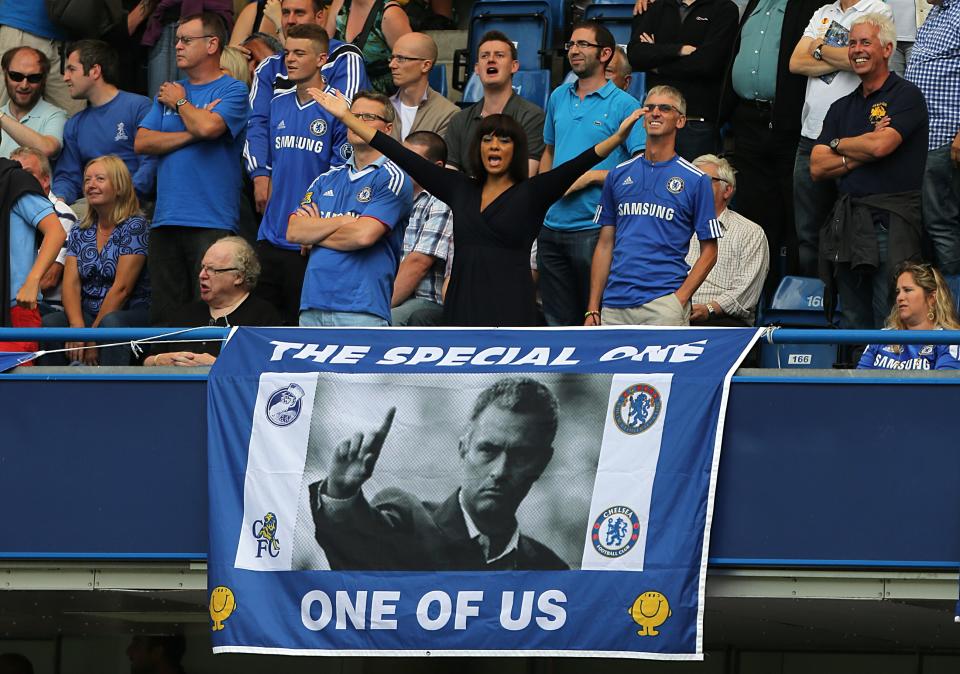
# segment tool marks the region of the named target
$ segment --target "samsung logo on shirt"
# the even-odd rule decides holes
[[[931,370],[930,362],[925,358],[915,358],[904,361],[899,361],[877,353],[874,363],[874,367],[880,369],[913,370]]]
[[[324,146],[323,141],[294,135],[285,135],[275,137],[275,149],[295,149],[308,151],[312,151],[316,153],[322,153]]]
[[[674,216],[674,209],[658,204],[647,202],[625,202],[618,205],[618,216],[637,215],[646,215],[671,221]]]

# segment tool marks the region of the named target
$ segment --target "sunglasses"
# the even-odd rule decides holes
[[[667,113],[675,111],[681,114],[678,108],[670,104],[656,104],[648,103],[644,105],[651,111],[654,109],[658,109],[660,112]]]
[[[31,84],[37,84],[43,81],[44,77],[43,73],[26,74],[15,71],[8,71],[7,74],[11,80],[18,83],[23,81],[25,79]]]

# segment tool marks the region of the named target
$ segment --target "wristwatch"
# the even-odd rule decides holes
[[[823,45],[819,45],[812,53],[813,58],[821,62],[823,58],[822,49]]]
[[[177,110],[179,110],[181,106],[186,104],[188,102],[186,98],[180,98],[180,99],[176,101],[175,105]]]
[[[832,151],[838,154],[840,154],[838,149],[840,144],[841,140],[840,138],[834,138],[829,142],[829,146]]]
[[[706,307],[708,314],[708,319],[712,319],[715,315],[715,310],[711,303],[707,302]]]

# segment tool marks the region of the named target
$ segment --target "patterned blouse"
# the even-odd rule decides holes
[[[375,91],[391,96],[395,91],[389,66],[389,60],[391,56],[391,50],[382,30],[383,15],[386,9],[392,6],[398,6],[397,2],[390,1],[385,3],[374,21],[362,51],[368,76]],[[351,4],[351,0],[344,1],[336,20],[336,38],[347,42],[346,29]]]
[[[147,255],[149,229],[146,220],[139,216],[132,216],[116,226],[102,250],[97,251],[97,235],[98,227],[96,223],[86,229],[73,228],[68,239],[66,255],[76,257],[81,284],[81,307],[86,314],[96,317],[104,299],[114,282],[119,258],[124,255]],[[141,272],[127,303],[122,309],[149,307],[150,297],[148,274],[145,267]]]

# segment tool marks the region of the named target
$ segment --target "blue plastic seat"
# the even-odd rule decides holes
[[[780,283],[768,307],[764,307],[758,318],[758,325],[819,329],[835,327],[839,324],[839,306],[835,314],[833,324],[828,323],[823,307],[824,285],[819,279],[786,275]],[[772,368],[811,368],[830,369],[837,360],[837,345],[771,344],[764,342],[761,347],[761,366]]]
[[[512,87],[518,95],[544,109],[550,93],[550,72],[546,69],[536,71],[519,71],[513,75]],[[461,104],[471,104],[483,98],[483,89],[479,76],[473,73],[465,86]]]
[[[447,74],[446,64],[435,64],[429,74],[429,86],[443,96],[447,97],[448,93]]]
[[[621,0],[613,2],[595,2],[585,8],[584,20],[594,20],[605,26],[613,35],[617,44],[626,47],[630,41],[634,2],[626,3]]]
[[[483,0],[473,5],[469,26],[467,68],[471,70],[475,62],[480,38],[489,30],[499,30],[508,36],[516,45],[521,70],[541,70],[545,64],[544,57],[556,30],[551,3],[544,0]]]

